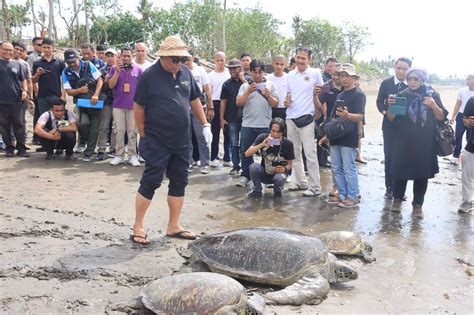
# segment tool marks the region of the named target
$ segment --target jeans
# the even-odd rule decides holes
[[[241,138],[242,160],[242,171],[241,176],[245,177],[250,179],[250,174],[249,169],[250,165],[254,162],[253,157],[245,157],[244,154],[246,150],[250,147],[258,136],[263,133],[269,133],[268,128],[259,128],[241,127]]]
[[[348,197],[352,198],[353,200],[357,200],[359,193],[358,178],[355,161],[356,152],[356,148],[334,145],[330,146],[331,166],[339,193],[341,200],[343,200]]]
[[[77,107],[78,113],[78,123],[80,136],[82,141],[87,142],[87,147],[85,151],[84,150],[84,155],[90,155],[94,154],[94,153],[98,138],[100,122],[101,114],[101,110],[97,109],[89,109],[85,108]]]
[[[211,147],[211,155],[210,159],[212,161],[218,158],[219,146],[219,140],[221,127],[220,126],[220,100],[213,101],[214,111],[215,115],[211,123],[211,129],[213,136]],[[229,135],[225,129],[223,132],[224,136],[224,152],[223,161],[230,161],[231,157],[231,149]]]
[[[241,123],[227,123],[229,124],[225,127],[229,135],[230,142],[232,163],[234,168],[240,168],[240,157],[242,153],[241,154],[240,145],[240,141]]]
[[[428,179],[415,179],[413,185],[413,193],[414,195],[413,199],[412,204],[417,205],[423,205],[424,199],[427,189],[428,183]],[[393,194],[395,199],[403,199],[405,193],[408,180],[402,179],[394,179],[394,187]]]
[[[49,110],[51,106],[50,105],[47,98],[38,98],[37,102],[38,106],[38,111],[40,117],[44,112],[45,112]]]
[[[463,113],[457,113],[456,117],[455,130],[455,146],[453,154],[453,157],[458,158],[461,152],[462,146],[462,138],[464,134],[465,130],[466,132],[466,139],[468,140],[470,136],[471,131],[470,127],[469,129],[464,126],[463,119]]]
[[[274,184],[274,192],[282,192],[283,188],[286,181],[286,174],[282,173],[283,174],[267,174],[264,168],[261,164],[257,163],[250,164],[250,176],[253,183],[253,190],[257,192],[262,192],[262,183],[267,184]]]
[[[192,133],[194,132],[196,138],[199,155],[201,166],[209,166],[209,159],[210,155],[209,152],[209,148],[205,139],[203,135],[203,128],[202,124],[199,120],[195,115],[191,113],[190,116],[191,124],[189,145],[190,143],[189,159],[189,163],[191,166],[193,159],[193,148]]]

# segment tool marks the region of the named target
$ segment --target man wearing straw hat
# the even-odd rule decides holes
[[[185,188],[188,182],[190,113],[189,105],[198,119],[203,125],[203,134],[208,144],[212,141],[212,134],[199,99],[200,91],[189,69],[182,64],[190,57],[188,48],[178,36],[168,36],[161,44],[157,55],[161,58],[143,74],[137,86],[133,106],[136,125],[141,138],[139,145],[139,150],[146,162],[144,170],[136,197],[136,215],[131,240],[136,243],[147,246],[150,242],[145,231],[143,221],[156,189],[160,187],[165,171],[169,181],[168,192],[169,220],[166,232],[166,236],[187,239],[195,239],[196,235],[182,227],[179,222],[180,213],[184,202]]]

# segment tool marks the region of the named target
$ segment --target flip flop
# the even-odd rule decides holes
[[[174,238],[184,239],[189,240],[194,240],[197,238],[196,235],[191,232],[187,230],[183,230],[172,234],[166,234],[166,236]]]
[[[151,241],[147,239],[147,234],[144,236],[137,235],[131,234],[130,236],[130,240],[134,243],[144,246],[150,245]],[[144,242],[141,242],[136,239],[144,240]]]

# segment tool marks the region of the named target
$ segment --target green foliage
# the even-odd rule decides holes
[[[13,33],[15,37],[21,37],[21,32],[23,27],[29,24],[31,21],[29,17],[29,9],[27,5],[21,5],[13,4],[8,7],[10,27],[11,32]]]
[[[101,26],[102,18],[97,18],[91,29],[91,40],[96,43],[107,43],[110,45],[120,47],[125,45],[143,40],[143,32],[144,26],[141,20],[128,12],[126,13],[121,13],[108,19],[106,27],[106,33]]]
[[[367,27],[363,26],[360,26],[350,22],[344,22],[343,26],[341,30],[344,43],[345,53],[349,58],[349,62],[353,63],[355,55],[363,50],[367,46],[373,44],[368,41],[370,36],[370,34]]]

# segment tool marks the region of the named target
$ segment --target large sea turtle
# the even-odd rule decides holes
[[[317,238],[305,235],[301,233],[289,230],[261,227],[228,231],[203,237],[191,243],[190,248],[196,258],[206,264],[211,271],[252,282],[284,287],[282,290],[263,294],[268,303],[300,305],[305,304],[319,304],[328,294],[331,283],[353,280],[357,278],[357,271],[345,263],[337,261],[336,257],[328,252],[322,242]]]
[[[175,275],[156,280],[146,285],[141,291],[142,301],[147,308],[158,314],[242,314],[248,311],[257,314],[263,314],[265,306],[264,300],[260,296],[261,302],[257,296],[250,300],[247,295],[246,290],[239,282],[227,276],[219,274],[206,272],[191,273]]]
[[[376,258],[372,256],[372,246],[364,242],[359,234],[349,231],[333,231],[325,233],[316,236],[325,244],[328,251],[336,255],[360,256],[367,262],[372,262],[376,260]]]

